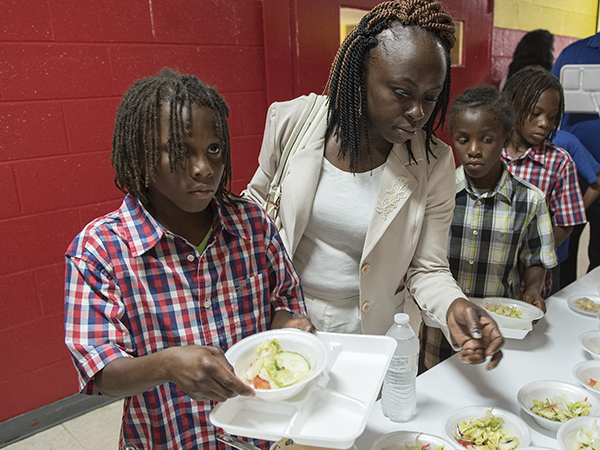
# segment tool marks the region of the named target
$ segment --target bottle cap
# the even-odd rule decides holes
[[[398,313],[394,315],[394,320],[396,324],[401,325],[408,324],[409,322],[409,315],[405,313]]]

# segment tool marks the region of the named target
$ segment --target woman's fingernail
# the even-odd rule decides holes
[[[475,338],[481,338],[482,336],[482,334],[480,330],[478,329],[473,329],[472,332],[472,336]]]

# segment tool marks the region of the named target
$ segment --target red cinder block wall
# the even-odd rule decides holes
[[[156,73],[165,66],[196,75],[205,82],[217,87],[231,106],[230,130],[232,135],[233,191],[239,194],[255,171],[267,107],[262,15],[262,3],[258,0],[95,0],[0,0],[0,297],[0,422],[78,392],[75,372],[63,341],[63,319],[64,251],[73,238],[88,221],[118,207],[123,196],[115,187],[109,158],[115,112],[121,97],[134,80]]]

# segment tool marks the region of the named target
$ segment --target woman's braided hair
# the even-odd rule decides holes
[[[349,150],[350,156],[350,169],[354,173],[361,158],[360,123],[361,111],[367,111],[364,73],[370,50],[377,46],[379,42],[377,36],[397,22],[404,26],[417,26],[427,31],[441,43],[446,53],[446,76],[443,88],[429,120],[424,128],[427,134],[426,145],[428,159],[431,152],[430,144],[434,131],[444,122],[450,94],[450,51],[455,42],[455,28],[453,19],[437,0],[396,0],[381,3],[364,16],[360,22],[347,36],[339,48],[332,66],[326,88],[329,101],[327,136],[334,132],[340,141],[340,154],[343,158]],[[362,121],[369,153],[370,152],[366,121]],[[410,157],[414,160],[409,141],[406,142]],[[439,121],[435,124],[439,114]]]
[[[559,95],[559,108],[554,127],[547,139],[552,140],[561,121],[564,110],[564,92],[559,80],[550,72],[540,66],[527,66],[514,74],[511,78],[508,79],[501,93],[506,96],[512,107],[514,114],[517,128],[523,125],[525,121],[532,113],[542,93],[549,89],[556,91]]]
[[[167,107],[169,112],[168,151],[171,171],[184,170],[187,160],[187,151],[184,143],[185,135],[191,135],[190,120],[191,104],[209,108],[213,111],[217,134],[222,144],[224,171],[215,196],[229,203],[232,194],[230,190],[231,178],[230,139],[227,122],[229,107],[216,89],[205,84],[196,77],[191,75],[180,74],[171,69],[164,69],[156,75],[137,81],[125,94],[118,108],[115,123],[111,162],[115,170],[115,184],[122,191],[138,198],[145,204],[149,204],[148,189],[155,177],[157,165],[160,159],[160,124],[161,108]]]

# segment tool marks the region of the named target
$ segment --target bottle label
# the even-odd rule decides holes
[[[389,372],[400,374],[410,372],[417,371],[418,365],[418,355],[410,355],[412,356],[403,357],[393,356],[390,362],[388,369]]]

